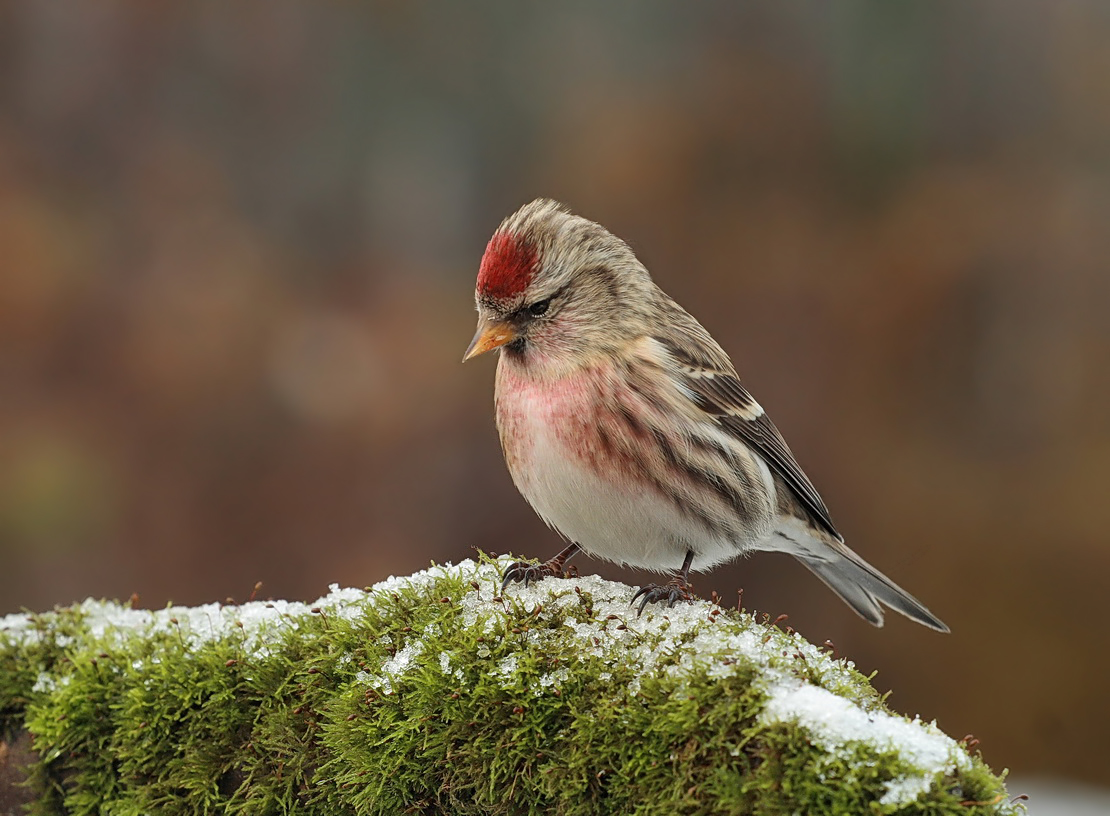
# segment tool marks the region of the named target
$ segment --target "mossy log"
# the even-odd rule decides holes
[[[336,588],[314,605],[275,601],[144,611],[95,600],[46,614],[12,615],[0,621],[0,720],[8,737],[0,761],[0,804],[22,795],[36,814],[501,814],[962,814],[1014,814],[1002,781],[976,755],[929,724],[891,714],[865,676],[800,637],[744,613],[701,601],[634,614],[630,587],[586,576],[500,590],[499,573],[506,563],[484,559],[387,580],[365,591]]]

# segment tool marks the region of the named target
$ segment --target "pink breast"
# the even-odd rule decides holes
[[[554,445],[571,460],[589,467],[600,475],[608,474],[616,480],[626,478],[637,470],[635,448],[648,434],[644,427],[629,419],[619,408],[623,404],[643,412],[644,406],[634,405],[638,398],[619,387],[607,370],[593,368],[553,381],[539,381],[505,366],[506,370],[499,373],[497,400],[498,422],[507,463],[511,471],[526,476],[537,444]]]

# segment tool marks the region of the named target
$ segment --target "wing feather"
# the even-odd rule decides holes
[[[843,540],[833,525],[827,507],[814,486],[796,461],[781,434],[762,408],[742,385],[727,356],[700,326],[695,324],[700,331],[690,338],[693,342],[680,344],[657,338],[677,363],[684,385],[699,408],[712,417],[731,434],[755,450],[786,483],[818,524],[839,540]]]

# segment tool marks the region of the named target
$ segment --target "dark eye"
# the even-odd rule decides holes
[[[531,303],[527,308],[528,313],[532,316],[537,317],[544,315],[547,312],[551,302],[550,298]]]

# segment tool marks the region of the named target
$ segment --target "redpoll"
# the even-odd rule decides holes
[[[506,462],[515,485],[544,521],[572,543],[542,566],[520,561],[508,569],[504,583],[562,574],[563,565],[579,550],[612,561],[656,571],[682,566],[667,586],[644,586],[632,601],[673,603],[690,597],[689,570],[702,570],[754,551],[780,551],[796,557],[862,617],[879,627],[883,622],[881,603],[936,631],[949,631],[936,616],[844,544],[819,494],[796,462],[778,430],[740,382],[728,356],[697,321],[659,289],[628,246],[601,226],[571,213],[554,201],[537,199],[502,222],[482,257],[476,288],[478,327],[464,360],[500,347],[495,399],[497,425]]]

